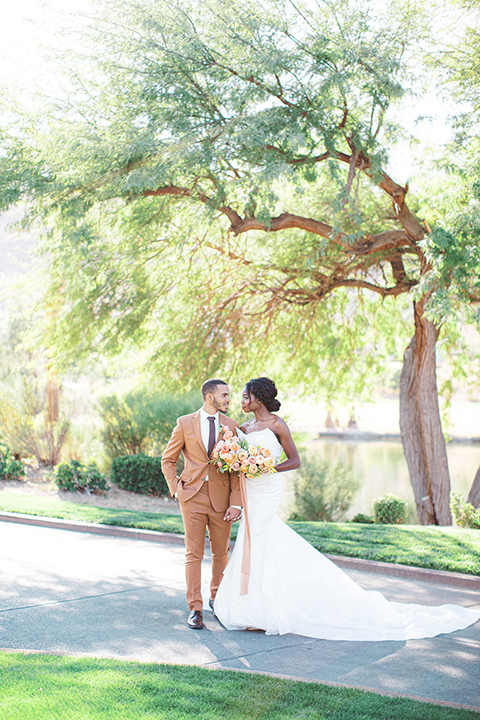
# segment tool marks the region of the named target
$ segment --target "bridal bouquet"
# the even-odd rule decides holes
[[[244,472],[248,479],[253,479],[268,474],[276,472],[275,467],[275,460],[268,449],[249,444],[247,439],[237,437],[226,425],[222,425],[220,429],[220,438],[213,451],[210,463],[216,465],[221,472]]]

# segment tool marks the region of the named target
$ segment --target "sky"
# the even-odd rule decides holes
[[[44,59],[44,55],[53,45],[57,46],[67,39],[61,27],[75,25],[75,15],[81,12],[87,12],[94,5],[94,0],[12,0],[2,8],[2,16],[0,26],[0,71],[2,77],[11,82],[37,81],[41,83],[50,78],[47,64]]]

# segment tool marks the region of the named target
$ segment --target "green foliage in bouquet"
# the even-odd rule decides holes
[[[400,497],[393,494],[384,494],[373,499],[373,510],[375,523],[382,524],[406,524],[408,520],[408,503]]]
[[[480,529],[480,508],[475,508],[471,503],[464,501],[460,494],[452,492],[450,495],[450,508],[456,524],[461,527],[475,529]]]
[[[160,496],[167,496],[169,493],[169,489],[161,468],[161,459],[158,457],[151,457],[141,453],[136,455],[128,455],[116,457],[112,462],[110,478],[113,483],[122,489],[141,494],[146,494]]]
[[[295,511],[288,519],[299,521],[324,521],[333,522],[341,520],[350,506],[352,500],[358,489],[358,481],[353,475],[349,466],[339,461],[333,461],[326,457],[301,453],[301,465],[297,471],[297,478],[294,482]]]
[[[76,460],[71,461],[59,464],[56,468],[55,473],[55,482],[58,488],[65,491],[74,492],[87,492],[97,494],[101,494],[107,491],[107,483],[105,475],[102,474],[94,463],[89,464],[88,466]]]
[[[11,456],[10,450],[5,445],[0,445],[0,480],[17,480],[24,476],[25,476],[25,469],[21,460],[17,460]]]

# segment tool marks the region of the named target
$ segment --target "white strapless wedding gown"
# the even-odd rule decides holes
[[[248,514],[251,537],[250,577],[247,595],[240,595],[240,583],[245,529],[244,518],[240,522],[237,541],[215,599],[215,613],[222,624],[229,630],[252,628],[265,630],[266,634],[280,634],[291,633],[316,638],[336,640],[365,641],[402,640],[431,637],[468,627],[480,618],[480,611],[455,605],[427,606],[389,602],[380,592],[364,590],[335,565],[276,516],[283,490],[282,473],[247,481]],[[252,444],[268,448],[278,461],[283,450],[272,430],[265,429],[248,434],[248,441]]]

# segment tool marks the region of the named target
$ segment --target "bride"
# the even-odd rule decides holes
[[[238,630],[250,628],[262,629],[268,634],[292,633],[320,639],[364,641],[399,640],[430,637],[464,628],[479,620],[480,611],[455,605],[427,606],[390,602],[379,592],[365,591],[336,566],[276,516],[283,489],[281,472],[300,467],[298,452],[286,423],[274,413],[280,408],[275,383],[268,378],[262,377],[248,381],[243,391],[242,410],[254,413],[254,418],[242,425],[238,432],[247,436],[250,444],[268,449],[278,463],[283,450],[288,459],[276,465],[277,473],[246,481],[246,500],[235,547],[214,601],[214,614],[228,630]]]

